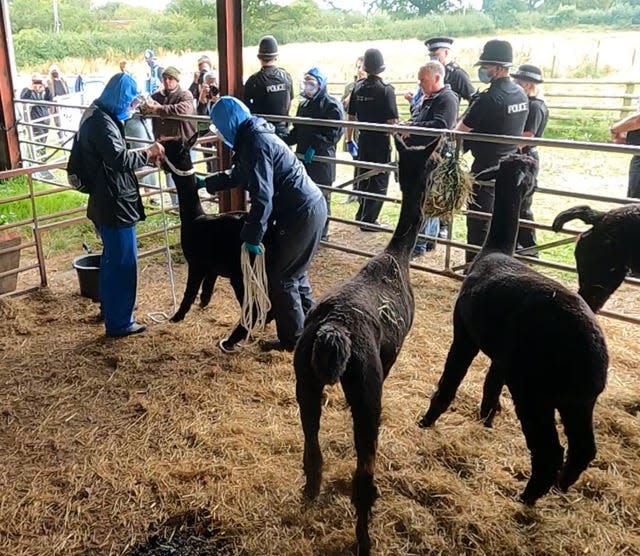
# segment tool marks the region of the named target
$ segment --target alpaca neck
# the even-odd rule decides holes
[[[173,173],[173,179],[176,186],[179,202],[179,212],[182,221],[187,221],[196,218],[205,214],[200,199],[196,185],[194,176],[178,176]]]
[[[422,206],[426,188],[413,184],[403,190],[400,216],[392,237],[385,251],[393,256],[400,261],[404,262],[408,265],[410,256],[416,241],[417,236],[422,226],[423,220]]]
[[[518,223],[522,194],[522,188],[515,185],[512,179],[502,179],[498,177],[495,186],[495,201],[489,231],[480,255],[486,252],[493,252],[498,251],[510,256],[514,254],[518,229]]]

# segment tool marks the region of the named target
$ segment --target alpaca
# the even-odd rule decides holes
[[[552,228],[556,232],[560,231],[565,223],[577,218],[594,227],[580,235],[575,248],[575,255],[579,280],[579,293],[595,313],[598,311],[621,284],[629,270],[637,276],[640,272],[640,204],[631,204],[605,212],[595,211],[587,206],[577,206],[559,213],[553,221]]]
[[[307,499],[315,499],[319,494],[322,471],[322,457],[318,440],[322,393],[325,385],[340,381],[353,418],[357,465],[352,484],[352,500],[357,512],[356,536],[359,555],[370,554],[368,520],[378,492],[373,482],[383,383],[396,359],[412,324],[414,313],[414,299],[409,278],[409,259],[424,217],[421,212],[427,179],[434,167],[432,162],[426,163],[428,151],[423,147],[408,148],[401,139],[395,138],[399,154],[399,177],[403,195],[400,217],[392,238],[384,251],[368,261],[354,277],[321,300],[307,315],[304,328],[295,350],[296,393],[305,439],[303,465],[306,478],[304,492]]]
[[[201,307],[206,307],[210,302],[217,277],[220,276],[228,278],[238,301],[241,307],[244,296],[243,277],[241,266],[241,243],[240,232],[247,216],[247,212],[232,212],[214,215],[206,214],[202,208],[194,175],[179,175],[172,171],[173,177],[178,195],[181,224],[181,246],[188,265],[188,275],[186,287],[180,307],[170,320],[175,323],[183,320],[195,300],[201,285]],[[194,169],[190,156],[190,150],[197,140],[197,133],[186,142],[175,139],[163,141],[166,157],[179,171],[190,172]],[[219,347],[226,352],[232,352],[236,344],[247,337],[247,330],[239,323],[227,339],[220,340]],[[271,320],[270,313],[266,320]]]
[[[427,411],[420,422],[421,427],[430,427],[449,406],[472,361],[481,349],[492,361],[485,381],[480,416],[489,427],[493,416],[499,407],[499,397],[503,384],[508,385],[531,455],[532,473],[520,500],[531,506],[557,482],[564,492],[574,483],[596,454],[592,420],[594,405],[606,382],[608,358],[604,336],[591,311],[582,298],[555,281],[538,273],[513,257],[518,226],[518,216],[523,193],[531,185],[536,163],[528,157],[513,155],[503,160],[497,172],[493,217],[485,243],[463,283],[453,313],[453,339],[442,375]],[[563,466],[563,449],[559,442],[555,422],[556,408],[560,415],[568,441],[567,459]]]

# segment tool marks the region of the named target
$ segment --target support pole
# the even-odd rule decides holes
[[[0,0],[0,170],[8,170],[18,167],[20,160],[20,152],[13,99],[13,77],[12,68],[13,46],[11,40],[11,35],[9,19],[9,12],[7,0]]]
[[[242,15],[242,0],[217,0],[217,21],[219,64],[220,88],[222,93],[242,98],[243,94],[243,78],[242,48],[243,38]],[[225,212],[237,210],[245,210],[246,206],[244,190],[239,187],[228,191],[219,192],[219,206],[220,212]],[[231,165],[230,149],[218,142],[220,169],[228,169]]]

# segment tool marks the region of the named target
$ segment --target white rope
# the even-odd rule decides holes
[[[175,167],[168,158],[163,158],[163,162],[168,166],[172,173],[182,177],[194,175],[196,173],[196,169],[192,168],[189,170],[181,170]]]
[[[244,293],[240,323],[248,332],[247,337],[243,345],[252,345],[257,339],[252,342],[254,332],[265,330],[267,314],[271,308],[271,304],[268,293],[268,282],[265,264],[265,251],[264,246],[260,244],[263,254],[255,257],[252,266],[249,252],[241,247],[241,266],[243,275]],[[255,322],[253,318],[253,310],[254,306],[256,311]]]

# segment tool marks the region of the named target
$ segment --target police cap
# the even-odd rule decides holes
[[[257,57],[261,59],[268,59],[276,57],[278,54],[278,45],[277,41],[274,36],[270,35],[266,35],[260,39],[258,52]]]
[[[379,50],[374,48],[370,48],[365,51],[364,56],[363,68],[366,73],[376,75],[383,72],[386,68],[382,54]]]
[[[515,73],[512,74],[512,77],[524,81],[532,82],[538,84],[543,83],[542,73],[541,69],[533,65],[527,64],[522,64]]]
[[[452,38],[442,37],[435,37],[427,39],[424,43],[427,48],[431,51],[436,50],[440,48],[450,48],[453,42],[454,42]]]
[[[494,39],[487,42],[484,47],[479,59],[474,65],[493,65],[505,67],[511,67],[513,60],[513,52],[511,44],[507,41]]]

